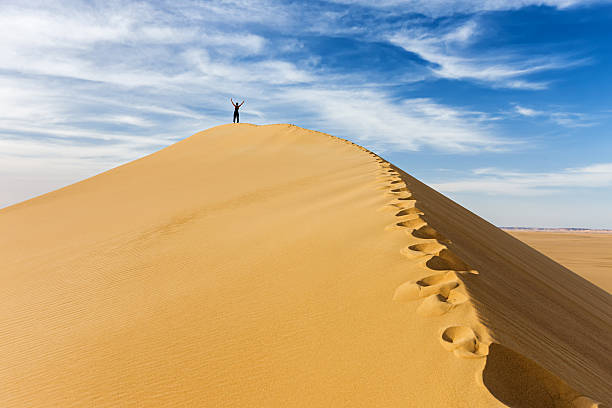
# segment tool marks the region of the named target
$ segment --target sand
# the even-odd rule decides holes
[[[516,231],[507,231],[512,235],[553,259],[606,291],[612,294],[612,232],[572,232],[568,231],[560,232],[526,230]]]
[[[189,407],[595,407],[597,402],[612,404],[612,300],[608,293],[471,213],[370,152],[341,139],[289,125],[258,126],[243,124],[214,127],[151,155],[54,192],[0,210],[0,360],[0,407]]]

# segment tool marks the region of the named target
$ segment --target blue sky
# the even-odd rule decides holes
[[[215,1],[87,1],[3,1],[0,5],[0,102],[0,208],[69,184],[159,149],[203,129],[231,121],[230,97],[246,101],[240,119],[256,124],[291,123],[346,138],[366,146],[493,223],[502,226],[612,228],[612,3],[599,1],[398,0],[318,1],[235,0]]]

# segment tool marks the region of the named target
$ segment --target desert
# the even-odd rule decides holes
[[[609,293],[445,197],[376,154],[349,141],[291,125],[228,124],[208,129],[152,154],[77,183],[0,210],[0,237],[1,276],[0,319],[0,405],[5,407],[248,406],[575,407],[601,407],[612,404],[612,305]]]

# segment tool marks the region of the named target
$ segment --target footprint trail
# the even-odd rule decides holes
[[[404,231],[410,239],[410,244],[398,251],[408,260],[426,271],[420,279],[407,281],[396,288],[392,299],[397,302],[420,302],[415,312],[426,317],[433,317],[445,315],[469,304],[469,299],[465,292],[464,286],[458,275],[463,274],[478,274],[449,249],[450,241],[430,225],[425,218],[425,213],[417,206],[418,202],[399,172],[393,165],[366,149],[351,142],[337,138],[333,139],[356,147],[373,157],[380,167],[380,172],[376,178],[378,184],[376,188],[392,199],[381,210],[395,212],[396,221],[384,228],[389,231]],[[488,354],[488,345],[477,332],[479,330],[460,324],[441,328],[440,342],[443,348],[460,358],[482,358]]]
[[[384,207],[395,211],[396,222],[384,228],[389,231],[403,230],[409,236],[412,243],[401,249],[400,253],[409,261],[421,266],[428,274],[424,274],[420,279],[408,281],[397,287],[392,300],[399,302],[420,302],[416,310],[419,315],[430,317],[445,315],[470,303],[458,274],[478,274],[449,249],[450,241],[431,226],[425,218],[425,214],[418,206],[417,200],[399,173],[391,164],[374,155],[381,168],[381,173],[378,179],[387,195],[395,198]],[[459,325],[441,329],[441,342],[444,348],[460,358],[480,358],[487,355],[488,345],[482,342],[475,330],[466,326]]]

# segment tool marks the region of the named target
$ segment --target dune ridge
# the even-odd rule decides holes
[[[425,213],[417,207],[417,200],[409,187],[410,182],[429,189],[377,155],[365,149],[369,154],[375,157],[383,170],[381,179],[385,182],[390,195],[395,198],[387,205],[394,211],[399,210],[395,215],[399,220],[386,229],[405,229],[411,237],[411,244],[399,251],[406,257],[416,259],[421,268],[439,272],[400,285],[395,291],[394,300],[403,302],[421,300],[416,312],[425,316],[438,316],[452,311],[455,307],[479,301],[465,291],[462,276],[468,275],[467,280],[478,279],[479,272],[471,268],[447,247],[453,243],[424,220]],[[493,344],[494,356],[483,371],[483,383],[499,400],[511,406],[566,407],[604,407],[601,403],[581,394],[565,382],[530,359],[494,341],[495,335],[491,336],[488,328],[481,323],[488,318],[483,310],[477,320],[471,322],[472,326],[451,326],[443,329],[440,340],[445,349],[453,352],[458,358],[480,358],[489,355],[489,346]],[[582,280],[583,286],[598,292],[602,300],[611,300],[604,291]],[[608,382],[600,384],[604,390],[609,389],[609,357],[602,367],[602,374],[608,369]],[[600,388],[590,387],[594,393],[605,398],[608,393]],[[610,343],[601,342],[603,350],[610,351]],[[610,328],[609,310],[606,322]],[[418,243],[412,243],[415,237]]]
[[[209,129],[149,156],[71,186],[0,211],[0,230],[13,232],[0,238],[0,259],[4,259],[0,343],[0,400],[3,406],[120,406],[315,406],[592,407],[609,405],[612,380],[610,295],[439,194],[365,148],[336,137],[287,125],[258,126],[242,124]]]

